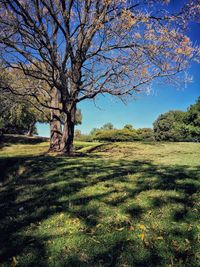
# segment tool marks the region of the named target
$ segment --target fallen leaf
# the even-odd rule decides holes
[[[16,257],[12,257],[12,267],[14,267],[18,265],[18,261],[17,261]]]
[[[144,240],[144,242],[145,246],[149,247],[150,245],[150,243],[149,242]]]
[[[117,231],[121,231],[125,228],[123,227],[118,229],[117,230]]]
[[[139,224],[139,228],[142,230],[145,230],[146,229],[145,225],[141,224]]]
[[[186,243],[190,244],[190,241],[187,239],[185,239]]]
[[[144,233],[140,234],[139,237],[140,237],[142,241],[144,241],[145,235]]]

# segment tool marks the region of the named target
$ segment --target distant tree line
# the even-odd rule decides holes
[[[191,105],[186,112],[177,110],[168,112],[161,114],[153,124],[153,129],[147,128],[134,129],[131,124],[127,124],[121,129],[116,129],[112,123],[108,123],[104,124],[101,128],[95,128],[87,135],[81,134],[80,130],[75,130],[75,139],[85,141],[105,141],[109,142],[126,141],[155,141],[194,142],[200,142],[200,96],[195,104]]]

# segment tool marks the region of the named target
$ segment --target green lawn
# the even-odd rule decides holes
[[[195,267],[200,266],[200,234],[199,215],[198,211],[200,204],[200,143],[118,143],[108,144],[76,142],[77,156],[73,158],[43,155],[48,148],[48,142],[36,143],[11,142],[7,139],[7,143],[1,144],[0,155],[1,178],[0,199],[0,265],[5,266],[131,266],[169,266],[186,266]]]

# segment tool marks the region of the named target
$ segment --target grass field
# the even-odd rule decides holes
[[[185,266],[196,267],[200,266],[200,226],[199,222],[200,194],[200,143],[116,143],[108,144],[76,142],[77,157],[50,156],[44,154],[48,147],[48,142],[32,142],[26,141],[20,140],[14,141],[8,140],[1,144],[0,155],[1,180],[0,195],[0,215],[1,219],[0,234],[0,265],[5,266],[131,266],[149,267],[154,266]]]

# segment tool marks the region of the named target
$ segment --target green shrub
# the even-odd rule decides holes
[[[141,128],[137,130],[138,136],[141,141],[155,141],[154,133],[152,129],[150,128]]]
[[[136,130],[133,130],[131,131],[127,129],[115,129],[113,130],[102,130],[96,131],[96,132],[93,138],[96,140],[101,141],[115,142],[126,141],[132,141],[139,140],[138,134],[137,134]]]

